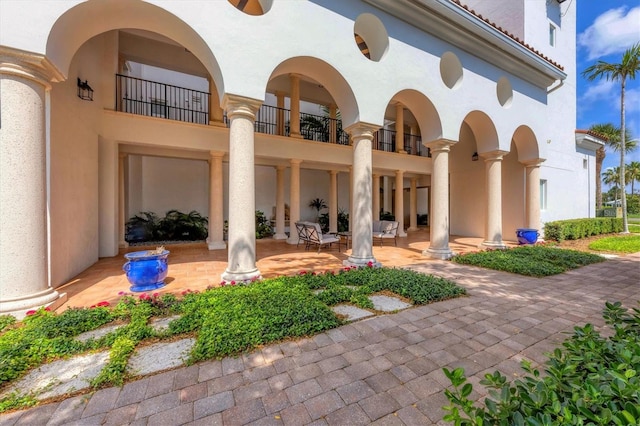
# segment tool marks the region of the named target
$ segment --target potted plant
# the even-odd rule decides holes
[[[320,198],[312,199],[308,206],[316,209],[317,213],[316,218],[316,223],[319,219],[320,214],[320,210],[321,210],[328,207],[323,199]]]
[[[127,278],[131,285],[129,290],[136,292],[151,291],[165,286],[165,281],[168,271],[168,266],[167,259],[170,252],[161,246],[153,250],[140,251],[124,254],[127,261],[123,266]]]

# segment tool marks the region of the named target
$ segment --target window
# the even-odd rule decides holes
[[[542,210],[546,210],[547,206],[547,180],[541,179],[540,180],[540,209]]]
[[[555,46],[556,42],[556,28],[553,24],[549,24],[549,43],[551,46]]]
[[[586,159],[583,159],[583,169],[588,169],[588,159],[584,158]]]
[[[154,117],[159,117],[166,118],[166,103],[164,100],[155,98],[151,98],[151,115]]]

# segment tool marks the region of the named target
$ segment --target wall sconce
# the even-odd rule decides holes
[[[479,157],[477,152],[474,152],[471,158],[473,162],[474,161],[478,161]]]
[[[83,83],[79,77],[77,80],[77,84],[78,88],[77,95],[80,99],[85,100],[93,101],[93,90],[88,84],[87,80],[86,79]]]

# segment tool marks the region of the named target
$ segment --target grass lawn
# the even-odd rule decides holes
[[[621,236],[616,236],[606,237],[595,241],[589,244],[589,249],[599,251],[612,251],[626,253],[631,253],[640,252],[640,235],[625,235]],[[629,226],[631,232],[640,232],[640,231],[632,231],[632,226]],[[635,228],[640,228],[640,226],[636,226]]]
[[[553,275],[593,263],[604,261],[602,256],[576,251],[556,248],[539,245],[524,246],[503,250],[494,250],[472,253],[456,256],[452,259],[456,263],[472,265],[530,276],[541,277]]]

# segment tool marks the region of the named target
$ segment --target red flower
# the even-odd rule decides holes
[[[237,285],[236,284],[236,281],[231,281],[230,285],[231,284],[233,286]]]
[[[29,316],[36,314],[36,310],[30,310],[26,312],[26,315]]]
[[[48,312],[52,311],[51,310],[50,307],[45,307],[44,310]]]
[[[367,264],[368,267],[371,268],[372,268],[374,264],[373,263],[372,261],[369,261]]]
[[[299,275],[306,275],[307,272],[303,270],[299,272]]]
[[[159,293],[155,292],[157,293],[153,293],[153,297],[155,298],[159,297]]]
[[[97,306],[100,307],[105,307],[110,306],[110,303],[107,301],[102,301],[95,305]]]

